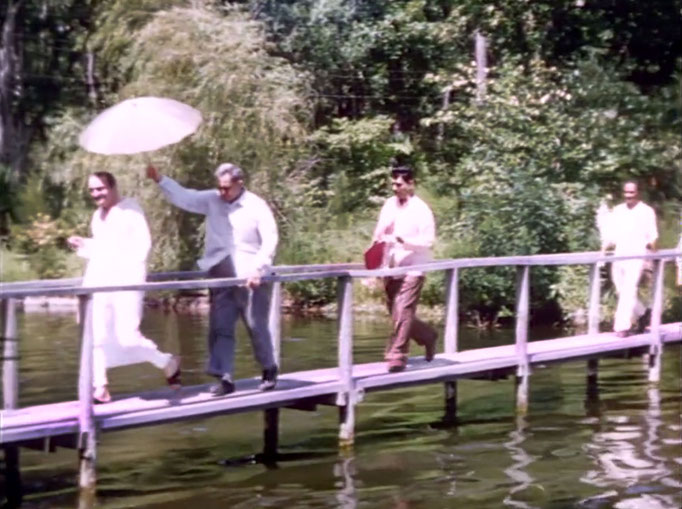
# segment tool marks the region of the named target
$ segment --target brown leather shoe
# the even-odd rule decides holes
[[[164,373],[168,384],[171,388],[177,389],[181,387],[181,367],[180,369],[181,360],[179,356],[172,356],[167,365],[164,369]]]
[[[425,360],[430,363],[434,358],[436,353],[437,335],[434,335],[433,339],[425,344]]]
[[[108,386],[102,386],[94,389],[93,396],[93,400],[94,404],[105,404],[111,402],[112,398],[108,390]]]
[[[390,373],[394,373],[403,371],[406,367],[406,361],[397,359],[396,360],[392,360],[388,362],[388,372]]]

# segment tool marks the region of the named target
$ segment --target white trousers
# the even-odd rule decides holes
[[[638,298],[638,288],[640,279],[644,265],[644,260],[633,259],[613,262],[612,267],[612,280],[616,288],[618,295],[618,301],[614,323],[614,332],[629,331],[634,321],[644,314],[645,308]]]
[[[117,292],[97,293],[93,294],[92,313],[93,341],[94,345],[93,358],[93,385],[98,388],[107,384],[107,368],[144,362],[148,362],[161,369],[167,365],[172,356],[168,353],[161,352],[155,343],[142,335],[139,330],[142,315],[143,303],[143,292],[129,291],[131,292]]]

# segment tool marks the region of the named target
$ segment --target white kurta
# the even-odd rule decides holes
[[[658,235],[655,212],[651,207],[640,201],[634,207],[630,208],[624,203],[615,207],[608,220],[607,242],[615,245],[614,255],[642,255],[647,253],[647,244],[653,244],[657,239]],[[638,298],[638,286],[642,271],[645,265],[645,260],[639,259],[617,261],[612,264],[612,279],[619,296],[614,323],[614,332],[627,331],[632,325],[632,321],[642,315],[645,311],[645,307]]]
[[[151,245],[151,238],[144,214],[138,203],[133,198],[122,198],[103,218],[102,211],[99,207],[93,215],[91,223],[92,238],[86,239],[78,254],[88,260],[82,286],[98,286],[136,284],[144,283],[146,279],[146,261]],[[93,294],[92,317],[94,348],[94,387],[100,387],[107,384],[106,368],[144,362],[150,362],[160,369],[164,368],[171,358],[170,354],[160,352],[154,342],[144,337],[139,330],[142,315],[143,292],[139,291],[124,292],[98,292]]]

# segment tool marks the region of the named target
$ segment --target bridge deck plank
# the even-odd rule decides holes
[[[333,396],[344,390],[337,367],[282,374],[275,391],[261,392],[257,390],[258,379],[237,380],[235,393],[223,398],[212,398],[208,391],[209,385],[188,386],[176,391],[164,389],[122,396],[108,404],[95,406],[95,418],[101,430],[113,430],[138,426],[159,424],[178,420],[251,411],[267,408],[290,406],[304,400]],[[353,377],[356,388],[367,391],[384,390],[451,379],[471,377],[495,370],[514,368],[517,363],[514,344],[467,350],[453,354],[438,354],[433,362],[427,364],[422,356],[412,357],[405,372],[387,374],[383,361],[360,364],[353,366]],[[68,401],[1,411],[0,416],[0,444],[78,432],[78,401]],[[649,345],[652,341],[648,333],[619,339],[609,332],[596,335],[584,335],[529,342],[528,347],[530,364],[569,361],[587,357],[601,357]],[[662,324],[661,332],[664,343],[682,342],[682,323]]]

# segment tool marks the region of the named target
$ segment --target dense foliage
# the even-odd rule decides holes
[[[680,1],[518,0],[510,3],[487,0],[194,0],[63,0],[48,2],[10,0],[0,11],[0,197],[0,228],[14,251],[24,251],[41,264],[29,241],[53,224],[49,257],[64,256],[60,234],[67,230],[85,232],[90,211],[82,192],[86,175],[96,167],[119,175],[124,190],[141,198],[151,222],[155,243],[153,269],[190,268],[202,247],[201,219],[169,207],[142,175],[145,157],[96,157],[77,148],[77,134],[97,111],[122,99],[139,95],[169,96],[194,105],[205,115],[201,129],[186,141],[153,154],[153,162],[190,188],[212,186],[211,169],[222,160],[236,161],[250,173],[249,186],[273,204],[282,232],[278,263],[317,263],[359,260],[388,187],[387,170],[394,161],[410,161],[419,171],[419,193],[431,203],[438,221],[438,256],[487,256],[591,250],[597,247],[593,212],[607,192],[617,196],[622,180],[635,177],[643,183],[644,197],[656,207],[665,226],[679,214],[682,182],[679,70],[682,66]],[[508,312],[514,298],[514,273],[501,270],[464,271],[461,292],[465,311],[490,324]],[[534,309],[572,314],[585,304],[581,268],[539,269],[533,275]],[[301,305],[321,305],[335,298],[333,281],[289,284],[289,295]],[[474,48],[475,32],[487,40],[485,83],[477,82]],[[442,302],[442,279],[434,276],[425,288],[424,301],[434,304]],[[677,232],[664,228],[663,247],[672,247]],[[42,276],[57,276],[65,264],[54,261],[55,270]]]

